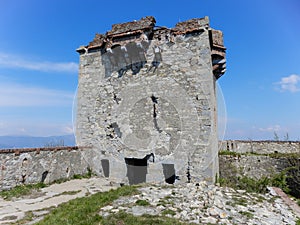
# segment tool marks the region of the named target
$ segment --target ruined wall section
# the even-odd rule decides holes
[[[103,168],[100,162],[104,159],[108,159],[110,163],[110,176],[120,179],[126,175],[125,157],[142,158],[152,153],[156,156],[155,163],[149,163],[147,181],[158,181],[164,176],[161,164],[174,164],[176,173],[183,182],[189,179],[197,180],[205,179],[211,181],[215,178],[218,168],[218,147],[216,125],[216,100],[214,84],[215,80],[212,65],[212,47],[210,31],[207,18],[200,20],[193,20],[170,29],[164,28],[154,28],[152,23],[147,23],[140,30],[138,26],[130,30],[130,23],[121,26],[123,33],[119,32],[114,28],[105,35],[97,35],[94,41],[88,46],[78,49],[80,56],[80,63],[78,97],[78,107],[76,137],[78,146],[88,146],[93,148],[91,155],[87,156],[91,165],[99,174],[103,176]],[[138,54],[130,55],[129,48],[136,49]],[[190,179],[185,173],[190,173]],[[144,49],[142,53],[138,48]],[[154,116],[154,107],[156,111]]]
[[[81,151],[76,147],[60,147],[56,148],[46,148],[26,149],[22,149],[0,150],[0,190],[9,189],[18,185],[43,182],[47,184],[57,180],[65,178],[65,179],[72,178],[74,174],[86,174],[88,165],[82,156]]]
[[[234,152],[239,153],[248,153],[263,154],[284,153],[300,153],[300,142],[298,141],[254,141],[234,140],[229,140],[225,141],[219,142],[220,150],[225,150]]]
[[[255,179],[259,179],[263,177],[271,177],[281,172],[288,167],[288,160],[284,157],[276,158],[265,155],[242,155],[237,157],[226,155],[219,155],[220,175],[221,179],[222,178],[241,177],[245,176],[250,177]]]
[[[259,179],[263,177],[271,177],[281,172],[285,169],[291,166],[291,162],[300,163],[300,141],[253,141],[231,140],[227,141],[219,142],[221,153],[219,156],[220,173],[220,177],[225,178],[248,176],[252,178]]]

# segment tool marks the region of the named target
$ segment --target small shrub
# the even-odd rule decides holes
[[[288,177],[287,175],[287,171],[282,171],[281,173],[277,174],[274,175],[270,180],[270,186],[275,186],[280,188],[286,193],[290,193],[290,189],[287,182]]]

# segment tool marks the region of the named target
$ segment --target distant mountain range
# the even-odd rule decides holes
[[[32,148],[45,147],[66,146],[75,146],[76,144],[74,135],[65,135],[63,136],[56,136],[42,137],[22,136],[0,136],[0,149],[17,148]]]

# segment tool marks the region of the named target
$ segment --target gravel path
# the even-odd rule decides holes
[[[98,192],[102,192],[107,191],[113,188],[117,188],[117,185],[112,185],[108,180],[101,178],[91,178],[89,179],[80,179],[72,180],[59,184],[54,184],[47,187],[41,189],[40,192],[36,192],[28,196],[23,196],[22,198],[14,199],[7,201],[1,198],[0,199],[0,224],[9,224],[25,217],[26,213],[31,211],[37,219],[41,219],[43,215],[49,213],[49,209],[69,200],[74,199],[78,197],[82,197],[88,194],[92,194]]]

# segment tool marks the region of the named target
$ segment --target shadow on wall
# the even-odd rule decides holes
[[[127,167],[127,175],[129,182],[130,185],[135,184],[146,182],[146,177],[148,164],[148,160],[151,160],[153,163],[155,160],[155,158],[153,153],[146,155],[145,157],[141,159],[137,158],[125,158],[125,162]]]
[[[151,43],[147,40],[148,41],[134,42],[130,42],[123,46],[121,46],[118,44],[115,45],[102,51],[102,63],[105,68],[105,77],[110,77],[113,71],[118,71],[118,77],[121,77],[127,73],[127,71],[131,70],[133,75],[135,75],[140,72],[140,70],[144,67],[147,62],[146,53]],[[161,50],[158,45],[153,48],[154,57],[148,70],[148,72],[152,71],[155,72],[162,60]]]

